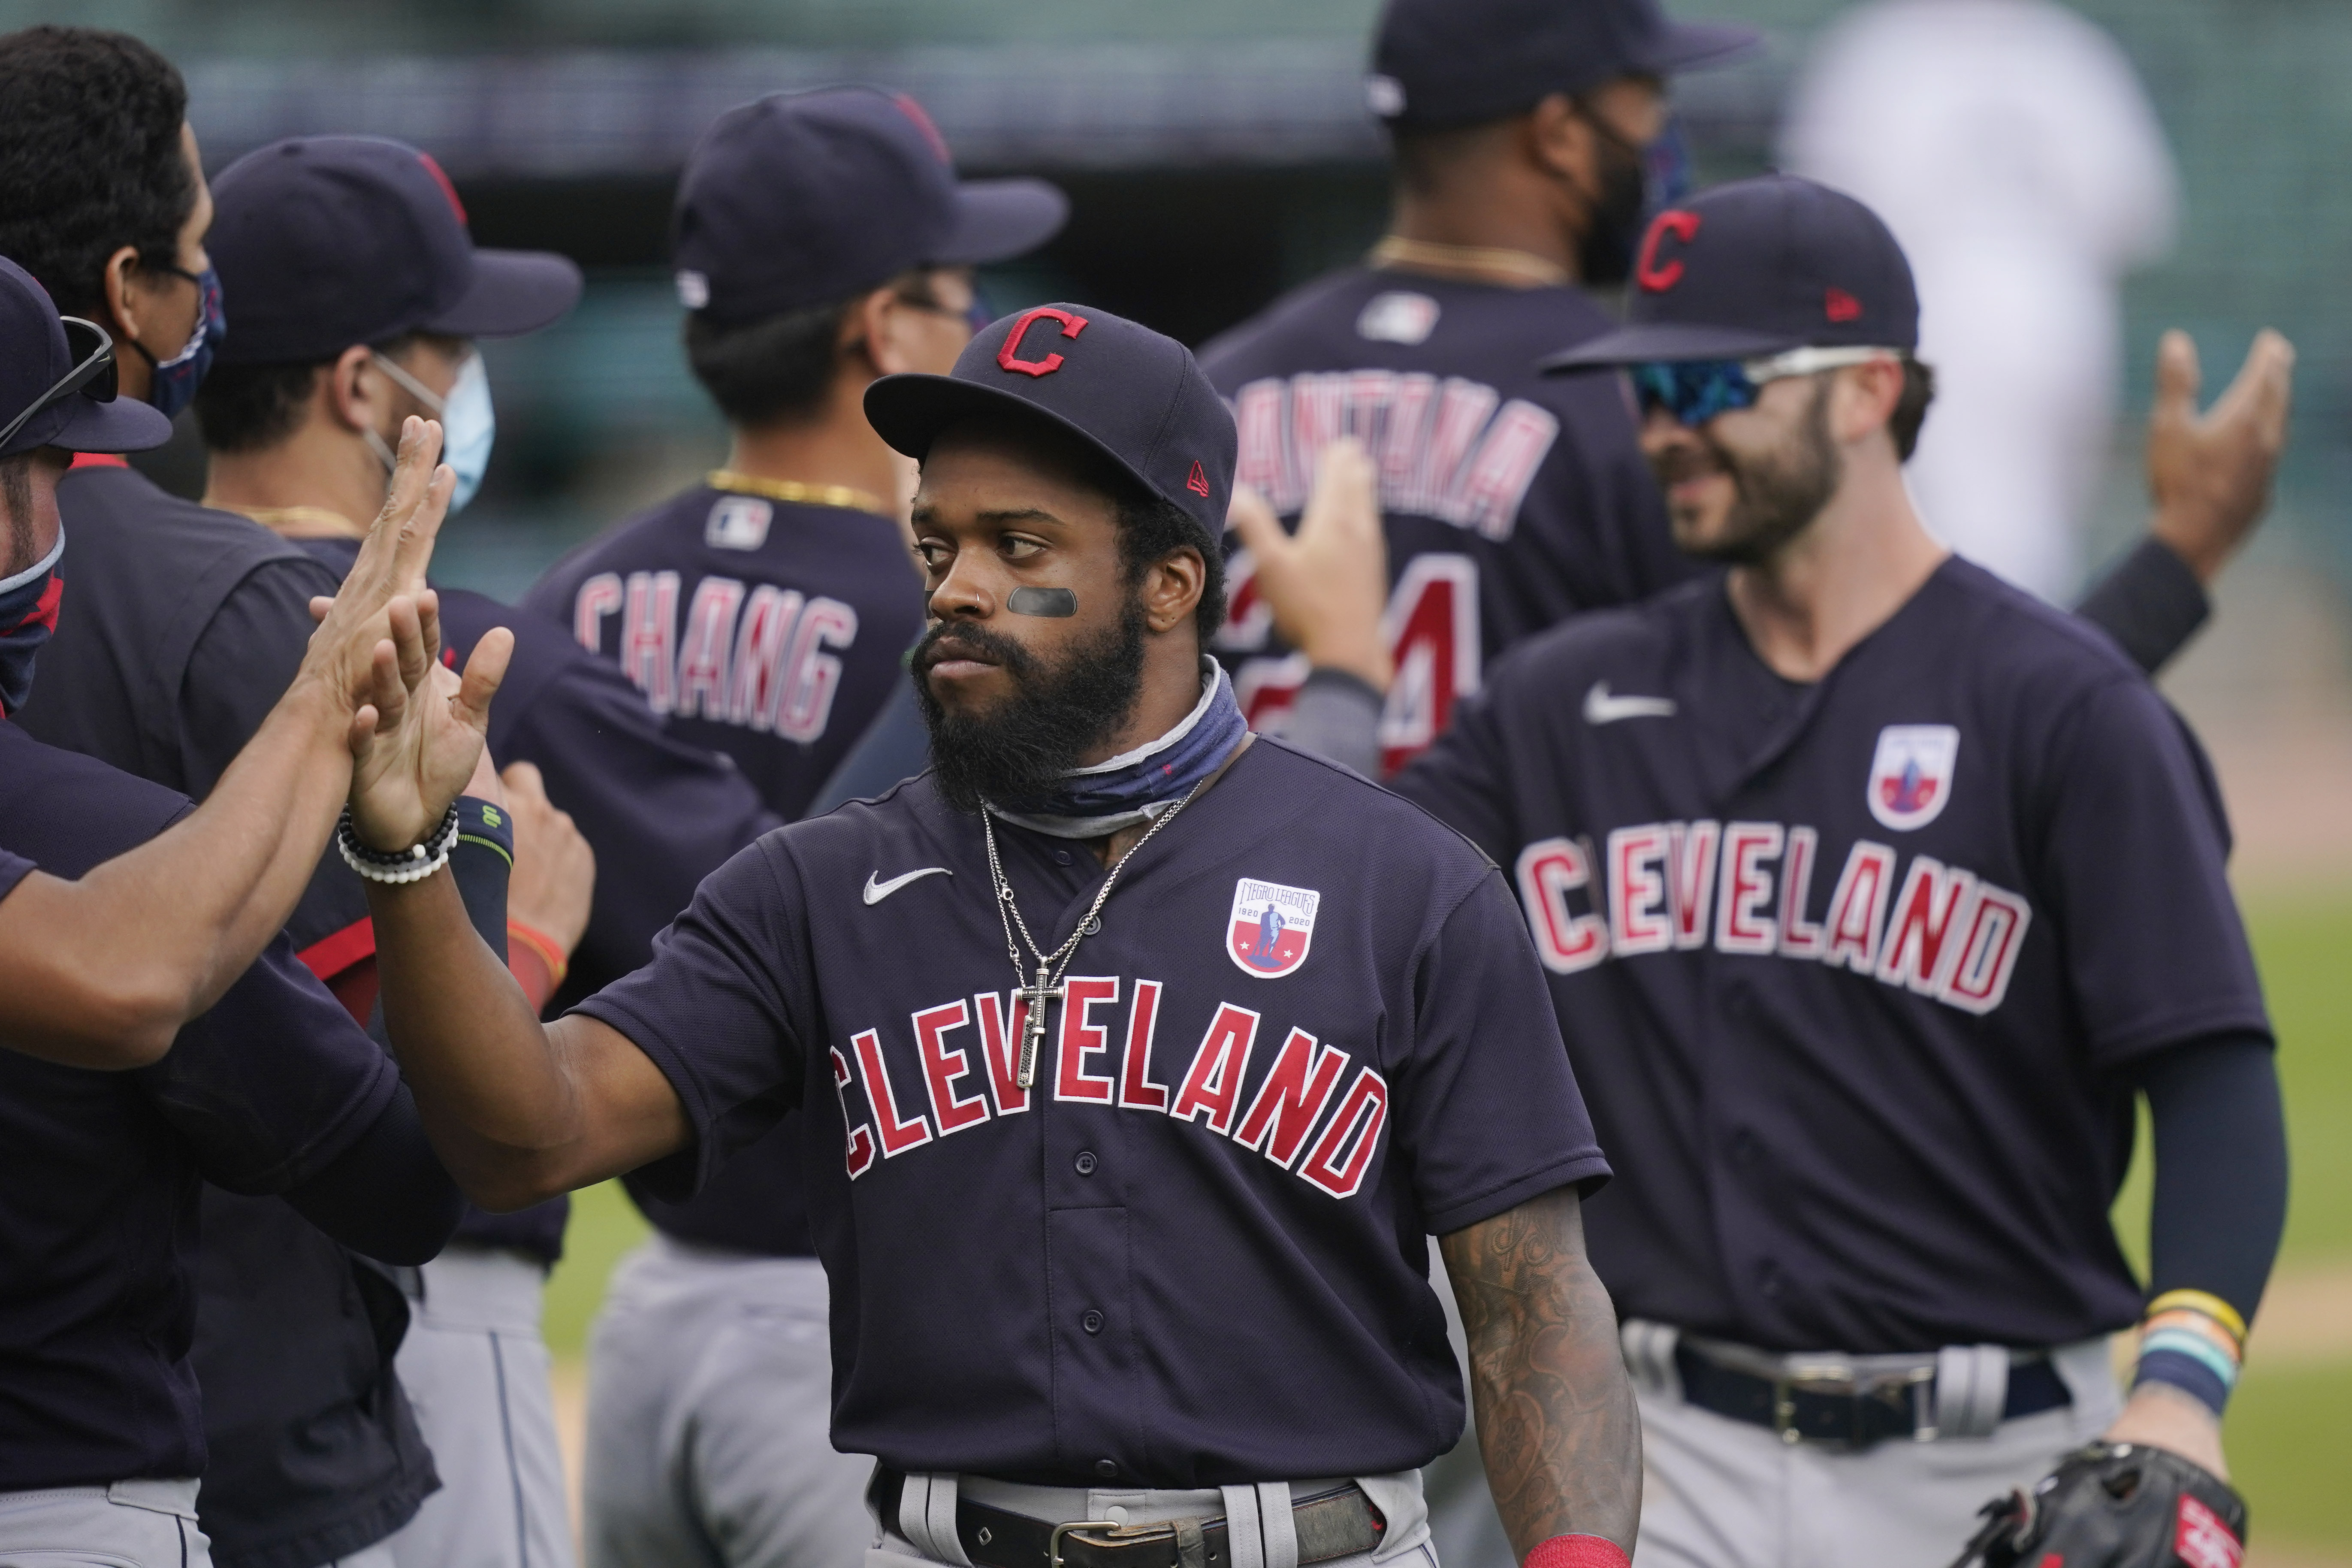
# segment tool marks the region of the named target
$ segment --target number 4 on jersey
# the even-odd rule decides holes
[[[1468,555],[1439,552],[1417,555],[1407,563],[1391,591],[1381,625],[1395,668],[1380,729],[1383,771],[1391,773],[1433,742],[1446,728],[1455,701],[1479,689],[1481,658],[1477,565]],[[1245,658],[1234,674],[1235,691],[1252,728],[1276,734],[1309,670],[1303,654]],[[1227,629],[1218,641],[1226,647],[1263,647],[1272,621],[1244,557],[1237,556]]]

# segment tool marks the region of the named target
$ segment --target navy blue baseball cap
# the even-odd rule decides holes
[[[476,248],[456,189],[429,154],[394,141],[361,136],[314,136],[278,141],[236,161],[212,183],[216,216],[205,240],[236,327],[217,356],[225,364],[315,363],[357,344],[375,343],[417,331],[465,338],[520,335],[550,324],[577,304],[583,285],[578,266],[553,253]]]
[[[975,336],[947,376],[905,373],[877,378],[865,392],[865,409],[872,426],[894,449],[921,461],[942,429],[967,417],[1007,414],[1059,426],[1105,456],[1143,488],[1194,517],[1213,542],[1223,533],[1236,459],[1237,436],[1231,414],[1183,344],[1139,324],[1091,307],[1064,303],[1034,307],[996,321]]]
[[[1547,370],[1585,369],[1638,363],[1754,358],[1801,347],[1881,347],[1910,352],[1918,344],[1918,302],[1908,260],[1885,224],[1863,202],[1826,185],[1796,176],[1774,174],[1715,187],[1655,217],[1637,254],[1624,327],[1542,362]]]
[[[1756,30],[1736,25],[1676,23],[1664,16],[1656,0],[1387,0],[1376,33],[1366,96],[1373,113],[1387,121],[1426,125],[1473,124],[1526,111],[1552,93],[1582,93],[1615,78],[1635,75],[1663,77],[1731,59],[1759,42]]]
[[[15,426],[0,443],[0,458],[16,457],[48,446],[79,452],[121,453],[161,447],[171,436],[171,421],[143,400],[116,398],[110,340],[101,329],[87,322],[64,323],[44,287],[14,262],[0,258],[0,431]]]
[[[722,113],[696,146],[681,181],[673,218],[673,253],[680,302],[707,319],[728,325],[843,301],[917,266],[968,266],[1008,259],[1035,247],[1061,229],[1068,200],[1057,187],[1034,178],[959,182],[948,146],[913,99],[872,87],[848,86],[772,95]]]

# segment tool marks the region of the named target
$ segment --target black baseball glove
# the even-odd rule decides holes
[[[2168,1451],[2145,1446],[2101,1442],[2072,1454],[2030,1491],[2018,1490],[1984,1507],[1985,1523],[1952,1568],[1965,1568],[1980,1558],[1986,1568],[2242,1568],[2247,1507],[2231,1488],[2198,1465]]]

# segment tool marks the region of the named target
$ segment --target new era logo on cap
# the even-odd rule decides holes
[[[866,393],[866,411],[874,428],[897,450],[921,459],[941,430],[961,418],[1009,413],[1046,421],[1087,441],[1146,489],[1192,516],[1211,541],[1223,536],[1238,444],[1232,416],[1182,344],[1130,321],[1094,308],[1060,303],[1035,307],[993,323],[975,337],[948,376],[898,374],[877,379]]]

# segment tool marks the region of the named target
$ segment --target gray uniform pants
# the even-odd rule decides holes
[[[1637,1385],[1644,1436],[1645,1489],[1637,1560],[1642,1568],[1946,1568],[1973,1531],[1980,1505],[2013,1486],[2029,1486],[2049,1471],[2064,1453],[2098,1436],[2121,1407],[2104,1339],[2061,1348],[2052,1357],[2074,1402],[2067,1406],[2001,1423],[1990,1436],[1926,1442],[1886,1441],[1857,1452],[1813,1444],[1785,1445],[1775,1433],[1684,1404],[1678,1388]]]
[[[546,1268],[535,1258],[508,1249],[457,1245],[424,1267],[425,1298],[415,1308],[395,1364],[443,1483],[407,1525],[380,1544],[389,1554],[383,1568],[572,1568],[574,1555],[564,1477],[550,1386],[550,1355],[540,1331]],[[363,1568],[355,1559],[340,1568]]]
[[[814,1258],[768,1258],[692,1247],[657,1234],[616,1267],[591,1336],[583,1519],[584,1557],[591,1568],[857,1568],[875,1533],[863,1497],[873,1462],[835,1451],[829,1438],[831,1364],[824,1272]]]
[[[209,1544],[195,1518],[196,1479],[130,1479],[107,1485],[0,1493],[0,1568],[210,1568]]]
[[[1298,1568],[1297,1540],[1288,1517],[1291,1498],[1308,1496],[1339,1484],[1328,1480],[1187,1489],[1057,1488],[1024,1485],[970,1476],[910,1476],[895,1521],[907,1533],[874,1521],[872,1548],[864,1554],[863,1568],[912,1568],[920,1563],[971,1568],[952,1523],[960,1497],[1057,1523],[1079,1520],[1135,1526],[1184,1518],[1226,1518],[1233,1568]],[[1438,1568],[1439,1560],[1431,1542],[1420,1475],[1410,1472],[1355,1479],[1388,1523],[1374,1551],[1329,1560],[1319,1568]]]

